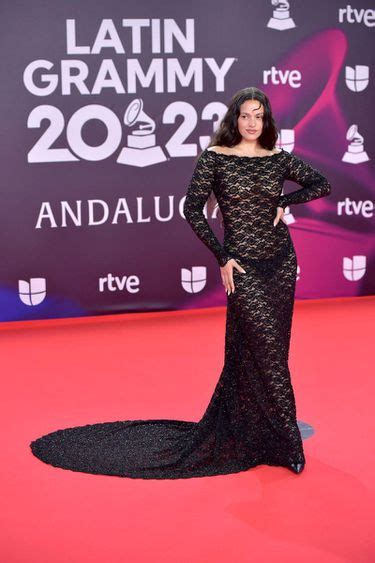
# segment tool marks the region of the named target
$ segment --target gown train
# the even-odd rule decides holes
[[[293,463],[305,463],[302,440],[296,417],[296,405],[288,363],[297,269],[297,258],[288,227],[282,220],[274,228],[273,223],[277,206],[286,207],[293,203],[302,203],[330,194],[330,186],[327,179],[305,162],[283,150],[267,157],[244,157],[223,154],[206,148],[200,155],[187,192],[184,207],[185,217],[197,235],[216,257],[221,267],[232,257],[244,268],[245,274],[233,268],[235,291],[227,297],[224,365],[207,408],[198,422],[166,419],[130,420],[99,423],[57,430],[36,439],[30,445],[33,454],[43,461],[56,467],[88,473],[147,479],[176,479],[239,472],[261,464],[289,466]],[[219,243],[202,212],[203,207],[212,189],[223,214],[225,229],[223,246]],[[280,195],[284,179],[300,183],[302,188],[287,195]]]

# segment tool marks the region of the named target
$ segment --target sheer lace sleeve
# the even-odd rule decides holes
[[[202,152],[198,160],[188,187],[183,209],[186,220],[199,238],[214,254],[220,266],[224,266],[231,257],[225,250],[215,235],[203,213],[203,209],[214,184],[214,174],[215,156],[213,152],[207,150]]]
[[[302,188],[285,195],[281,195],[277,205],[284,208],[292,204],[299,203],[303,203],[329,195],[331,191],[331,186],[327,179],[316,169],[291,153],[284,178],[286,180],[290,180],[303,186]]]

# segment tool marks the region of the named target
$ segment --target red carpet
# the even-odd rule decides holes
[[[224,350],[225,308],[181,312],[130,314],[93,318],[3,323],[1,332],[3,365],[1,424],[3,431],[1,454],[2,509],[0,563],[252,563],[340,563],[367,563],[375,561],[374,520],[374,413],[375,381],[373,364],[375,297],[296,301],[292,330],[290,366],[297,404],[298,420],[312,425],[315,433],[304,441],[306,468],[300,476],[283,467],[259,466],[242,473],[176,480],[143,480],[85,474],[54,468],[33,457],[28,442],[55,429],[99,422],[146,418],[171,418],[198,421],[206,408],[222,368]]]

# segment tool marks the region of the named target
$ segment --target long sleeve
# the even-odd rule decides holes
[[[214,184],[214,167],[215,161],[213,151],[206,151],[202,152],[198,160],[188,187],[184,204],[183,210],[186,220],[199,238],[214,254],[220,266],[224,266],[231,257],[225,250],[215,235],[203,213],[203,209]]]
[[[290,154],[286,172],[284,179],[293,181],[304,187],[285,195],[280,195],[277,206],[285,208],[291,204],[299,203],[303,203],[329,195],[331,191],[331,186],[327,179],[316,169],[294,155]]]

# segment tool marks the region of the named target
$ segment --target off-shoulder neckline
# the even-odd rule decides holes
[[[246,159],[250,160],[255,159],[261,159],[272,158],[277,156],[286,152],[282,147],[280,147],[280,151],[276,153],[270,154],[272,155],[256,156],[252,156],[252,157],[244,155],[228,154],[220,153],[214,150],[209,150],[209,147],[205,148],[204,150],[210,153],[213,153],[220,156],[228,157],[232,157],[240,159]]]

